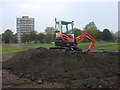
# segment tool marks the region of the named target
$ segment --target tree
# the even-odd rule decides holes
[[[115,37],[120,38],[120,30],[116,32],[115,31],[115,35],[114,33]]]
[[[17,34],[16,33],[13,37],[13,42],[16,43],[18,42],[17,38]]]
[[[54,34],[55,30],[54,27],[46,27],[45,32],[47,34]]]
[[[45,35],[43,33],[39,33],[37,36],[37,41],[39,41],[41,43],[45,42]]]
[[[0,33],[0,45],[2,42],[2,35]]]
[[[45,32],[46,33],[45,36],[45,42],[48,43],[52,43],[50,42],[54,41],[55,37],[55,29],[52,27],[46,27]]]
[[[37,43],[37,35],[36,31],[32,31],[31,33],[30,31],[29,38],[30,36],[30,41],[34,41],[34,43]]]
[[[21,36],[21,41],[25,43],[29,43],[30,42],[30,38],[29,34],[23,33]]]
[[[85,30],[97,30],[97,28],[94,22],[91,22],[85,26],[84,29]]]
[[[107,41],[111,41],[113,38],[111,33],[108,29],[104,29],[103,32],[102,31],[100,38],[101,36],[101,40]]]
[[[84,32],[86,32],[91,35],[94,39],[100,40],[100,31],[98,30],[84,30]]]
[[[46,43],[50,43],[54,41],[55,39],[55,34],[46,34],[45,37],[45,41]]]
[[[120,39],[120,30],[114,33],[112,33],[114,40],[114,41],[118,41],[119,43]]]
[[[32,42],[37,43],[37,36],[36,31],[33,31],[28,34],[24,33],[21,35],[21,38],[22,42],[27,43],[25,42],[30,43]]]
[[[83,31],[88,33],[89,34],[95,39],[100,40],[100,32],[101,34],[100,30],[98,30],[94,22],[91,22],[85,26]]]
[[[11,30],[7,29],[2,35],[2,41],[4,41],[4,43],[15,43],[16,39],[16,37]],[[14,42],[14,40],[15,40],[15,41]]]
[[[77,28],[72,29],[74,30],[74,32],[75,38],[83,33],[84,32]]]

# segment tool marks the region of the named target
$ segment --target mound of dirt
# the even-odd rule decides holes
[[[72,87],[72,88],[76,87],[80,88],[81,87],[118,87],[118,53],[110,53],[106,52],[102,53],[91,53],[91,54],[67,52],[67,53],[63,50],[50,50],[45,48],[39,47],[41,48],[31,49],[27,51],[21,52],[17,54],[8,60],[3,62],[3,69],[8,69],[13,73],[19,76],[20,77],[28,78],[32,80],[37,80],[53,82],[57,82],[64,83],[65,87]]]

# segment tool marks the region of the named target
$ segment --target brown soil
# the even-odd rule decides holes
[[[27,51],[21,52],[17,54],[8,60],[3,62],[3,69],[5,69],[9,70],[9,72],[14,74],[18,76],[18,79],[24,78],[31,82],[35,82],[38,84],[40,83],[41,85],[50,85],[48,84],[44,84],[47,83],[45,82],[54,84],[53,83],[58,84],[52,87],[59,87],[64,88],[62,87],[69,88],[81,88],[98,87],[102,87],[106,88],[111,87],[118,87],[118,74],[119,76],[118,67],[118,53],[108,52],[85,54],[87,53],[80,53],[66,52],[63,50],[51,50],[44,48],[38,48],[36,49],[31,49]],[[3,83],[3,87],[4,85],[6,83]],[[35,86],[37,87],[39,87],[39,85]],[[53,86],[49,86],[47,87],[51,87]],[[4,77],[3,80],[4,82]],[[34,85],[32,85],[33,86],[34,88]]]
[[[33,81],[29,79],[25,78],[19,78],[18,76],[11,73],[7,70],[2,70],[2,75],[3,73],[2,78],[2,85],[3,83],[2,88],[60,88],[61,87],[62,89],[63,85],[61,83],[57,83],[51,82],[53,83],[45,81],[39,84],[38,81]]]
[[[16,54],[5,54],[3,55],[2,56],[2,61],[5,61],[9,59],[15,55]]]

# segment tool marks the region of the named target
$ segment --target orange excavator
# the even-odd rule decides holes
[[[76,50],[80,51],[78,50],[82,51],[80,49],[75,46],[79,45],[77,44],[81,42],[86,38],[91,41],[90,46],[88,48],[87,52],[90,53],[92,49],[93,48],[96,41],[96,40],[91,37],[92,36],[87,33],[86,32],[82,34],[75,38],[74,36],[74,32],[73,28],[74,22],[73,21],[71,22],[64,21],[58,20],[55,18],[55,31],[56,35],[55,46],[60,46],[58,47],[51,47],[51,49],[69,49],[71,51],[76,51]]]

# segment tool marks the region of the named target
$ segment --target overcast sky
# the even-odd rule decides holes
[[[69,21],[73,21],[75,22],[74,27],[76,27],[82,29],[86,26],[85,25],[92,21],[95,22],[95,23],[98,28],[98,29],[102,31],[103,29],[107,28],[111,31],[115,32],[118,31],[118,4],[117,0],[116,2],[78,2],[74,1],[70,2],[62,0],[61,2],[53,2],[55,1],[47,2],[33,2],[33,0],[29,0],[29,4],[28,2],[0,2],[0,13],[2,13],[0,16],[1,21],[0,22],[2,26],[1,29],[0,33],[2,33],[7,29],[11,29],[15,34],[16,32],[16,19],[17,17],[28,16],[34,18],[35,18],[35,30],[38,32],[44,32],[45,27],[49,27],[53,26],[54,28],[54,19],[55,17],[59,19]],[[20,0],[23,1],[25,0]]]

